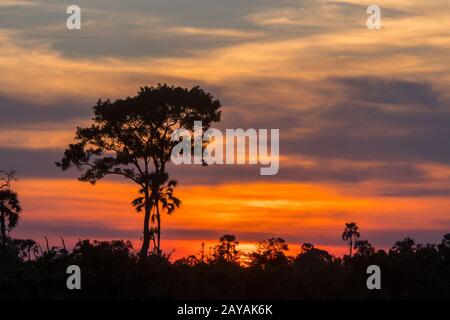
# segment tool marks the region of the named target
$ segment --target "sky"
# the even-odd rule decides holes
[[[72,244],[78,239],[131,239],[139,249],[143,217],[129,205],[138,189],[127,181],[107,179],[94,186],[77,181],[78,171],[61,172],[54,164],[73,140],[76,127],[89,125],[93,107],[99,98],[117,99],[135,95],[141,86],[165,83],[186,87],[199,85],[222,102],[222,121],[213,126],[220,129],[233,128],[280,129],[280,170],[276,176],[260,176],[256,166],[170,166],[170,175],[180,182],[176,192],[183,206],[172,215],[163,217],[162,241],[164,249],[177,257],[198,252],[202,241],[209,245],[225,233],[234,233],[244,249],[265,238],[280,236],[288,241],[292,252],[298,251],[302,243],[311,242],[338,255],[346,251],[341,237],[345,222],[357,222],[363,237],[377,247],[387,248],[408,235],[420,242],[438,242],[450,229],[450,62],[450,2],[446,0],[376,1],[381,9],[381,30],[369,30],[366,25],[368,7],[373,1],[275,0],[207,0],[55,1],[0,0],[0,169],[16,169],[18,180],[12,185],[19,194],[23,209],[20,224],[10,235],[35,239],[41,242],[46,235],[52,245],[60,245],[59,236]],[[66,8],[73,3],[81,7],[81,30],[68,30]]]

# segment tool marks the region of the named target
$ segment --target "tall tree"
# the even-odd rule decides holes
[[[342,237],[343,240],[348,242],[349,250],[349,255],[351,258],[352,254],[352,250],[355,248],[356,250],[356,245],[358,240],[360,236],[360,234],[358,231],[358,226],[353,222],[351,223],[346,223],[346,224]]]
[[[8,189],[3,189],[5,190],[0,190],[0,228],[3,246],[5,248],[7,239],[6,236],[6,230],[11,231],[15,226],[16,228],[19,218],[19,214],[21,210],[18,199],[17,194]]]
[[[141,258],[147,256],[155,229],[157,234],[156,251],[160,254],[161,218],[161,188],[168,182],[167,164],[170,159],[172,150],[176,142],[171,139],[172,134],[178,129],[193,130],[194,121],[201,121],[204,130],[208,129],[212,122],[220,121],[220,102],[199,87],[188,89],[165,85],[159,85],[155,87],[142,87],[136,96],[117,100],[113,102],[100,100],[94,107],[94,114],[93,123],[90,127],[77,129],[76,138],[76,143],[69,145],[62,160],[56,163],[62,170],[66,170],[73,166],[84,171],[79,180],[89,182],[93,184],[108,175],[122,176],[138,185],[141,194],[144,214],[143,243],[140,254]],[[157,224],[156,228],[151,228],[152,214],[156,218]],[[166,185],[166,189],[174,187]]]

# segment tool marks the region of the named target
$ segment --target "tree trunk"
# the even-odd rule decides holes
[[[145,193],[145,214],[144,221],[143,238],[143,242],[140,253],[140,258],[144,260],[147,256],[150,245],[151,237],[150,227],[151,207],[148,190],[147,190],[143,193]]]
[[[159,205],[157,202],[157,216],[156,214],[157,222],[157,253],[159,257],[161,254],[160,242],[161,236],[161,219],[159,209]]]

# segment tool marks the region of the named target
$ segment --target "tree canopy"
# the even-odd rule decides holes
[[[143,204],[145,214],[144,219],[143,244],[141,251],[141,256],[146,256],[152,239],[157,236],[155,251],[160,255],[161,211],[165,209],[170,213],[179,204],[178,200],[174,201],[173,192],[174,182],[169,180],[166,166],[171,157],[172,150],[177,142],[172,140],[172,136],[177,129],[193,130],[194,121],[201,121],[204,131],[208,129],[212,122],[219,121],[221,116],[221,104],[213,96],[197,86],[190,89],[159,84],[157,87],[142,87],[136,96],[115,100],[99,100],[94,107],[93,123],[89,127],[76,129],[75,143],[69,145],[62,160],[55,164],[63,170],[75,167],[83,171],[79,179],[93,184],[109,175],[121,176],[139,185],[139,191],[143,196],[141,200],[137,200],[133,205]],[[167,197],[161,197],[161,188],[169,192],[170,202],[163,202]],[[150,228],[150,220],[156,220],[156,227]]]

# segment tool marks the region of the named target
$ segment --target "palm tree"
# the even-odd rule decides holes
[[[21,210],[18,199],[17,194],[8,189],[0,190],[0,227],[3,245],[6,246],[6,230],[11,231],[17,225],[19,218],[19,214]]]
[[[350,258],[352,255],[352,249],[357,247],[356,246],[357,242],[360,236],[360,234],[358,231],[358,226],[354,222],[350,223],[346,223],[346,224],[342,237],[343,240],[348,242],[349,248],[349,252]]]
[[[181,205],[181,201],[174,196],[174,189],[177,185],[177,181],[171,180],[167,182],[168,178],[167,175],[162,178],[163,182],[158,189],[157,193],[151,195],[151,200],[153,211],[151,217],[152,223],[156,223],[155,227],[151,229],[151,237],[154,243],[154,249],[159,256],[162,253],[160,244],[161,244],[161,212],[167,212],[167,214],[172,214],[175,209]],[[138,212],[143,211],[145,204],[145,197],[139,197],[132,201],[132,203]],[[156,233],[156,239],[154,238]],[[140,191],[142,194],[143,190]]]
[[[177,208],[181,205],[181,201],[173,195],[174,189],[177,184],[176,180],[170,180],[167,185],[164,185],[159,188],[158,195],[159,200],[156,204],[156,213],[155,217],[157,222],[157,252],[159,256],[161,252],[160,246],[161,232],[161,212],[165,212],[170,215]],[[161,210],[159,209],[161,205]]]

